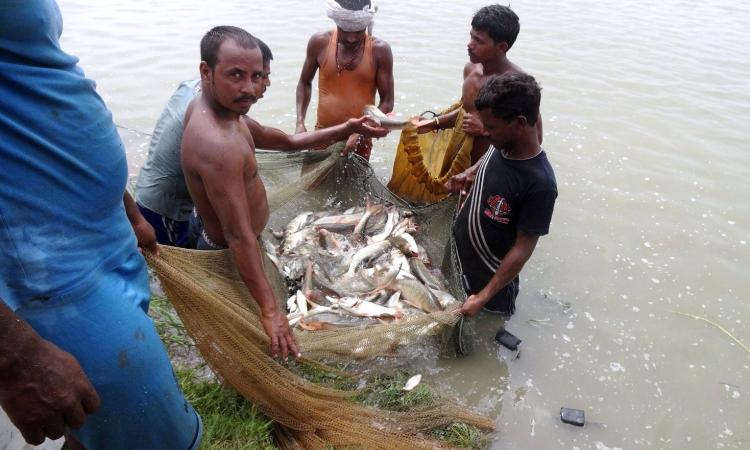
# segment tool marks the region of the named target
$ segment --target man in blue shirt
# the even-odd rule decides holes
[[[155,249],[155,236],[125,191],[127,168],[124,150],[109,111],[77,64],[78,59],[63,52],[58,44],[63,22],[54,0],[0,2],[0,224],[0,404],[31,445],[65,434],[70,449],[191,449],[199,446],[201,431],[200,419],[179,390],[165,350],[147,313],[149,298],[148,273],[133,230],[137,230],[141,248]]]

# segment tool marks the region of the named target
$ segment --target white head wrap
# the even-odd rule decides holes
[[[378,9],[375,0],[371,0],[371,6],[366,6],[361,10],[355,11],[344,8],[334,0],[327,0],[327,16],[333,20],[342,30],[349,32],[357,32],[367,29],[369,34],[372,35],[372,28],[374,24],[374,16]]]

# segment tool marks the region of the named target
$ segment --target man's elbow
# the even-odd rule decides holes
[[[224,236],[227,247],[228,248],[233,251],[251,250],[257,245],[257,241],[252,236],[252,232],[237,232],[233,230],[224,229]]]
[[[381,101],[379,105],[379,109],[384,113],[389,113],[393,111],[394,104],[394,100],[392,99],[386,99],[382,101]]]

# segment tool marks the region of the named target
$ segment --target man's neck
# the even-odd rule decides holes
[[[512,143],[506,144],[502,150],[503,156],[509,159],[515,159],[519,160],[530,159],[538,155],[542,150],[541,146],[538,141],[535,128],[531,126],[531,131],[521,139]]]
[[[220,120],[229,122],[238,121],[240,117],[238,114],[224,107],[218,103],[212,95],[211,91],[204,86],[200,93],[202,101],[206,107],[210,110],[215,117]]]
[[[483,74],[486,77],[491,75],[500,74],[506,72],[511,65],[511,63],[505,54],[502,55],[490,60],[482,62]]]

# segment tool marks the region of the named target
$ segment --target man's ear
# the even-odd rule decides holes
[[[494,45],[499,50],[505,53],[507,53],[509,46],[507,42],[506,41],[502,41]]]
[[[518,115],[513,118],[513,126],[519,131],[524,130],[528,125],[528,121],[525,115]]]
[[[204,80],[210,80],[210,76],[211,76],[213,71],[206,61],[201,61],[199,67],[199,71],[201,75],[201,79]]]

